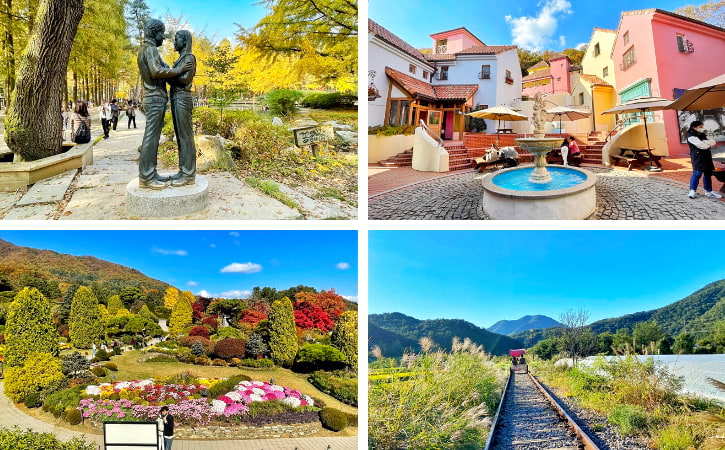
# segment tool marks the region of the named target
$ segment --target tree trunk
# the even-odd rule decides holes
[[[16,81],[15,72],[16,72],[14,40],[12,11],[13,5],[12,0],[4,0],[3,5],[6,11],[4,39],[6,56],[6,70],[7,74],[5,94],[6,100],[9,103],[13,90],[14,92]]]
[[[71,47],[84,11],[83,0],[41,0],[31,35],[20,64],[17,84],[6,119],[6,132],[5,137],[9,148],[22,160],[35,160],[57,154],[61,151],[62,130],[62,119],[58,111],[58,102],[64,87]]]
[[[78,81],[77,72],[73,70],[73,99],[74,101],[78,100]]]

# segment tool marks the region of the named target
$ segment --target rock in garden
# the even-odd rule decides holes
[[[278,117],[274,117],[272,120],[272,124],[276,126],[283,126],[283,121]]]
[[[350,131],[336,131],[336,135],[338,136],[344,140],[346,144],[351,145],[357,145],[357,138],[358,134],[354,132]]]
[[[197,154],[197,171],[203,173],[212,170],[227,170],[234,167],[234,163],[230,155],[224,147],[220,138],[215,136],[200,136],[195,139]]]

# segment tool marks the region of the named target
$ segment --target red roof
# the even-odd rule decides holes
[[[599,77],[595,75],[585,74],[580,74],[580,78],[583,79],[593,85],[610,86],[612,85]]]
[[[425,57],[422,53],[385,28],[375,22],[371,18],[368,21],[368,31],[372,33],[384,41],[393,46],[406,53],[412,57],[422,62],[427,64]]]
[[[466,34],[473,39],[478,42],[482,45],[486,44],[479,39],[472,33],[464,27],[460,27],[455,29],[454,29],[435,33],[430,35],[431,38],[436,39],[440,36],[442,35],[446,35],[455,32],[460,31]]]
[[[428,55],[425,55],[427,61],[455,61],[456,59],[456,55],[454,54],[426,54]]]
[[[424,98],[430,100],[466,100],[472,96],[478,89],[478,85],[432,85],[423,81],[388,67],[385,70],[388,76],[399,84],[414,97]]]
[[[524,82],[532,80],[535,80],[543,78],[550,78],[551,76],[551,69],[547,67],[546,69],[537,70],[534,72],[522,78],[523,83]]]
[[[456,55],[466,54],[489,55],[494,55],[502,53],[508,51],[517,49],[517,46],[509,45],[493,45],[489,46],[483,45],[485,46],[473,46],[456,53]]]

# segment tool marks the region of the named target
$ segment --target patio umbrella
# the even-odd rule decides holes
[[[557,106],[546,111],[549,116],[550,120],[554,120],[558,115],[560,134],[560,136],[564,134],[561,131],[561,122],[564,116],[571,121],[585,118],[589,117],[591,113],[566,106]]]
[[[682,111],[689,110],[705,110],[725,107],[725,74],[717,77],[693,87],[685,91],[680,98],[671,103],[666,109]]]
[[[602,112],[601,114],[637,113],[642,111],[643,115],[647,146],[647,152],[650,158],[650,161],[648,166],[651,171],[651,162],[652,156],[650,150],[649,152],[650,146],[647,124],[646,112],[666,109],[673,101],[658,97],[643,97],[631,100]]]
[[[500,120],[509,121],[521,121],[528,120],[529,117],[517,112],[512,109],[505,106],[497,106],[495,107],[489,108],[472,112],[467,114],[472,117],[482,119],[498,120],[500,129]],[[497,135],[497,145],[499,140]]]

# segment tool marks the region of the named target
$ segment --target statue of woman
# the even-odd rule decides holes
[[[191,53],[192,45],[192,37],[190,32],[186,30],[179,30],[175,36],[175,48],[180,55],[173,67],[182,67],[186,64],[191,63],[191,69],[168,81],[171,87],[170,91],[172,118],[178,146],[179,164],[179,172],[170,177],[172,186],[178,186],[191,185],[195,183],[196,163],[196,153],[192,121],[193,98],[191,92],[191,88],[196,69],[196,57]]]

